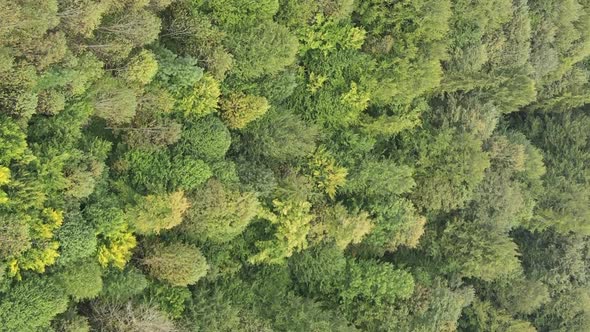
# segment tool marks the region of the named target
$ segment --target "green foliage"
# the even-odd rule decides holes
[[[356,302],[370,301],[377,306],[387,303],[393,303],[398,299],[405,299],[410,297],[414,290],[414,280],[408,272],[401,270],[397,270],[391,265],[387,263],[379,263],[375,261],[362,260],[356,261],[348,261],[348,280],[342,285],[339,295],[343,302],[343,305],[349,308],[349,310],[353,310]]]
[[[66,312],[66,314],[60,317],[52,322],[52,327],[55,331],[60,332],[90,332],[90,326],[87,318],[83,316],[75,314],[71,315],[70,316],[70,312]]]
[[[269,221],[276,229],[273,240],[259,241],[255,245],[261,250],[256,255],[252,256],[249,260],[254,263],[260,263],[279,264],[284,262],[284,259],[289,257],[295,252],[300,251],[306,248],[308,244],[306,237],[310,229],[310,223],[314,216],[310,213],[311,203],[303,201],[288,201],[274,200],[272,211],[265,212],[261,217]]]
[[[360,49],[365,40],[366,31],[360,28],[349,25],[340,25],[337,21],[325,19],[323,15],[316,15],[314,24],[301,30],[299,39],[302,43],[299,51],[303,53],[313,50],[318,50],[325,54],[327,54],[337,48],[346,49]]]
[[[203,240],[208,240],[218,243],[222,243],[227,242],[240,235],[252,220],[258,213],[259,203],[252,193],[242,193],[224,187],[222,183],[213,179],[208,181],[204,187],[194,193],[191,198],[192,206],[187,212],[184,223],[180,228],[182,232],[193,238]]]
[[[265,114],[268,110],[270,106],[267,100],[263,97],[239,94],[233,94],[221,100],[220,105],[221,117],[228,126],[229,128],[236,129],[244,128],[248,123],[255,120]]]
[[[481,224],[462,220],[452,220],[442,234],[441,243],[444,257],[448,260],[449,269],[454,270],[467,277],[476,277],[489,282],[502,276],[508,276],[512,274],[516,274],[521,268],[518,258],[517,246],[507,235],[496,230],[491,227],[483,228]]]
[[[201,158],[205,160],[218,160],[223,158],[231,143],[231,137],[229,131],[217,117],[211,115],[189,123],[183,131],[181,138],[174,149],[178,154],[184,155],[188,155]]]
[[[246,148],[252,153],[281,161],[304,157],[312,153],[315,149],[315,144],[318,134],[318,128],[312,125],[308,125],[297,116],[289,112],[279,111],[281,112],[270,110],[267,115],[259,121],[254,122],[247,130],[245,135],[243,141],[250,143]]]
[[[2,231],[0,237],[3,241],[0,241],[0,257],[4,259],[18,256],[29,249],[31,246],[31,237],[29,227],[25,221],[13,215],[2,213],[0,216],[0,228]]]
[[[388,250],[392,251],[401,246],[406,246],[412,248],[417,246],[422,235],[423,235],[426,222],[426,218],[419,215],[414,205],[409,200],[402,198],[398,198],[382,204],[372,204],[367,207],[375,216],[373,220],[374,224],[374,228],[372,232],[366,236],[364,244],[375,249]]]
[[[115,125],[129,122],[135,114],[137,103],[135,92],[119,80],[111,78],[104,78],[93,87],[91,94],[91,101],[96,115]]]
[[[584,234],[588,232],[585,221],[590,211],[586,204],[590,198],[586,185],[588,172],[587,163],[588,158],[587,149],[588,144],[586,128],[590,119],[585,114],[576,112],[571,114],[557,115],[543,115],[536,117],[531,117],[524,125],[525,132],[530,138],[533,144],[537,144],[544,152],[544,158],[547,168],[547,173],[544,178],[546,191],[538,203],[537,220],[537,227],[542,228],[550,225],[562,232],[576,231]]]
[[[200,279],[205,276],[209,267],[205,258],[196,246],[180,243],[173,243],[171,244],[157,244],[150,248],[148,253],[142,260],[142,264],[151,276],[175,286],[185,286],[196,283]]]
[[[78,261],[69,266],[62,271],[58,273],[58,279],[66,294],[73,297],[72,298],[76,301],[86,300],[94,298],[99,295],[103,286],[103,282],[101,276],[102,272],[99,264],[95,261]]]
[[[242,0],[235,1],[221,0],[214,0],[207,3],[207,9],[212,11],[213,19],[220,24],[228,26],[238,26],[254,24],[261,21],[271,20],[274,15],[279,9],[279,4],[278,0],[266,0],[262,1]]]
[[[309,171],[311,174],[312,179],[315,183],[317,188],[324,192],[332,199],[335,197],[337,188],[342,187],[346,182],[346,177],[348,173],[346,168],[337,165],[335,158],[330,153],[324,149],[320,148],[314,153],[309,162]]]
[[[476,301],[471,306],[467,308],[464,317],[460,322],[460,327],[467,329],[475,329],[479,331],[495,331],[499,330],[508,331],[522,331],[529,332],[538,331],[530,322],[516,319],[510,316],[511,315],[507,312],[495,309],[489,302]]]
[[[413,177],[414,169],[405,165],[397,165],[396,163],[386,160],[379,161],[371,160],[363,160],[357,169],[351,171],[344,189],[348,192],[357,193],[376,198],[382,196],[387,197],[391,195],[397,195],[411,192],[415,184]]]
[[[219,82],[215,78],[207,74],[192,86],[192,90],[179,98],[178,107],[184,111],[185,115],[205,116],[215,111],[218,107],[219,98],[221,93]]]
[[[172,184],[174,188],[180,188],[186,190],[192,190],[197,188],[213,175],[212,171],[209,165],[200,159],[196,159],[189,157],[178,157],[173,159],[171,165],[172,169],[170,175]]]
[[[185,303],[191,298],[191,294],[187,287],[173,287],[166,284],[152,283],[146,292],[147,294],[145,297],[147,303],[153,302],[157,303],[160,310],[167,313],[171,318],[176,319],[181,317],[185,309]]]
[[[96,30],[92,39],[87,47],[100,57],[110,60],[119,61],[126,58],[130,53],[134,47],[139,47],[150,43],[156,40],[161,26],[160,20],[155,14],[143,9],[137,9],[117,11],[102,18],[100,26]]]
[[[60,256],[56,262],[60,265],[68,265],[76,261],[96,255],[97,245],[96,229],[86,220],[79,214],[66,214],[65,217],[64,224],[56,231],[56,236],[60,244]]]
[[[296,285],[303,294],[314,296],[331,296],[336,293],[344,282],[347,263],[346,259],[340,248],[331,245],[323,246],[313,247],[308,250],[295,254],[289,260],[289,267]]]
[[[68,301],[66,293],[60,288],[58,283],[53,279],[45,277],[43,278],[35,277],[19,283],[12,288],[8,293],[4,294],[0,300],[0,321],[2,321],[2,329],[6,331],[30,331],[48,329],[51,320],[58,314],[66,310]]]
[[[234,57],[234,65],[231,72],[238,77],[244,79],[250,79],[259,77],[263,74],[272,74],[278,72],[295,61],[295,57],[298,50],[298,45],[297,38],[291,34],[287,28],[272,21],[260,23],[251,27],[245,27],[232,32],[228,37],[225,44]]]
[[[373,231],[374,225],[367,212],[349,213],[343,205],[338,204],[333,207],[320,212],[316,220],[313,222],[311,232],[315,241],[319,241],[324,240],[329,241],[333,241],[336,247],[343,250],[350,244],[357,244],[361,242],[363,238]]]
[[[91,314],[89,318],[92,326],[94,330],[107,331],[111,332],[120,331],[155,331],[172,332],[176,330],[174,322],[166,316],[166,314],[157,309],[155,305],[147,304],[138,304],[130,302],[125,303],[101,301],[94,301],[91,306]]]
[[[14,159],[21,158],[27,149],[27,144],[25,140],[26,136],[14,122],[8,118],[2,116],[0,124],[0,162],[5,165],[7,165]]]
[[[138,295],[143,292],[146,287],[148,287],[148,279],[137,269],[133,267],[124,270],[113,268],[106,270],[103,277],[103,289],[102,287],[101,297],[114,301],[120,302],[121,301],[125,301],[136,295]]]
[[[145,85],[151,82],[151,81],[155,76],[158,70],[158,63],[154,54],[146,50],[142,50],[142,51],[130,59],[130,60],[120,72],[119,75],[125,80],[131,84]]]
[[[135,232],[144,235],[158,234],[160,231],[170,229],[178,225],[182,222],[183,215],[190,206],[182,191],[178,191],[170,194],[162,195],[150,195],[139,198],[137,204],[126,211],[126,216],[135,227]]]
[[[431,142],[424,142],[419,151],[419,158],[417,162],[419,167],[416,171],[416,188],[414,192],[415,201],[418,207],[422,209],[448,211],[463,206],[471,197],[475,188],[483,179],[485,170],[489,165],[488,153],[481,151],[481,141],[469,134],[457,133],[451,130],[447,130],[439,133],[433,137]]]
[[[45,0],[0,0],[0,331],[379,331],[590,331],[589,187],[590,13],[589,0],[361,0]]]

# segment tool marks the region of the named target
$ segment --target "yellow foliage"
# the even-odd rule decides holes
[[[126,264],[132,256],[132,250],[137,244],[136,238],[129,232],[119,234],[117,237],[109,239],[108,243],[100,246],[98,250],[98,262],[104,267],[112,263],[116,267],[120,269],[124,268]]]
[[[324,84],[327,80],[327,77],[323,75],[316,75],[316,74],[312,72],[309,76],[309,82],[307,86],[308,91],[312,93],[312,94],[317,92],[320,88],[324,86]]]
[[[135,227],[135,231],[141,234],[157,234],[164,229],[170,229],[180,224],[184,214],[191,205],[185,196],[183,191],[178,191],[170,194],[160,195],[149,195],[142,198],[138,205],[129,210],[128,215]]]
[[[361,211],[353,214],[349,213],[342,204],[338,203],[334,206],[326,209],[320,213],[313,226],[311,233],[313,233],[314,241],[319,242],[328,239],[334,242],[339,249],[344,250],[350,244],[356,244],[361,242],[365,236],[371,232],[375,226],[367,212]]]
[[[21,258],[12,260],[9,264],[9,271],[10,275],[20,280],[21,279],[20,272],[22,270],[31,270],[40,273],[44,273],[46,267],[54,264],[59,256],[59,244],[56,240],[45,244],[45,246],[41,248],[33,248],[24,253]]]
[[[63,223],[63,212],[54,210],[50,208],[45,208],[42,212],[43,219],[35,219],[31,226],[31,230],[35,237],[48,240],[52,238],[55,230],[60,227]]]
[[[2,166],[0,166],[0,185],[8,184],[10,181],[11,174],[10,173],[10,169],[6,167]],[[2,204],[7,203],[9,199],[7,195],[4,191],[0,190],[0,204]]]
[[[311,228],[310,223],[314,219],[314,215],[310,213],[311,205],[309,202],[296,200],[282,201],[274,199],[273,202],[274,207],[273,212],[267,211],[261,213],[263,218],[276,225],[276,232],[273,240],[259,241],[255,245],[262,250],[258,253],[250,258],[250,262],[255,263],[282,264],[285,258],[291,257],[293,253],[306,249],[308,245],[307,236]]]
[[[346,168],[338,166],[335,159],[325,149],[319,149],[312,157],[309,165],[312,178],[319,189],[324,191],[332,200],[335,196],[337,188],[342,187],[346,182],[346,177],[348,173]]]
[[[350,90],[341,96],[341,103],[352,106],[355,111],[360,112],[364,111],[368,107],[370,99],[370,93],[366,92],[359,91],[358,86],[355,82],[351,82]]]
[[[14,277],[16,276],[19,280],[21,279],[19,271],[18,261],[17,259],[13,259],[9,261],[8,266],[8,270],[9,276]]]
[[[416,220],[410,224],[405,227],[403,231],[398,233],[393,237],[389,243],[389,249],[392,250],[396,249],[400,245],[404,245],[410,248],[415,248],[419,243],[419,241],[425,230],[426,218],[422,216],[417,216]]]
[[[2,166],[0,166],[0,185],[3,185],[9,183],[11,175],[10,170],[9,168]]]

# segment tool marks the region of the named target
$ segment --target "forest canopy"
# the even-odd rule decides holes
[[[590,0],[0,0],[0,332],[52,332],[117,331],[135,332],[406,331],[590,331]]]

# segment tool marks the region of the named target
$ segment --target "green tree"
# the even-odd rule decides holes
[[[100,266],[96,261],[78,261],[67,267],[58,273],[58,279],[66,294],[72,297],[75,301],[87,300],[97,297],[102,290],[103,282],[101,277],[102,273]]]
[[[142,197],[138,200],[137,204],[129,208],[126,212],[126,216],[134,226],[136,232],[143,235],[158,234],[160,231],[170,229],[178,225],[182,222],[183,216],[190,206],[190,204],[181,190],[173,193],[160,195],[150,195]]]
[[[185,286],[196,283],[200,279],[205,276],[209,267],[205,258],[196,246],[176,242],[171,244],[157,244],[148,249],[148,253],[142,260],[142,264],[151,276],[175,286]]]
[[[298,45],[297,38],[291,34],[287,28],[272,21],[261,23],[255,26],[242,28],[232,32],[225,41],[225,44],[234,57],[234,64],[231,72],[238,77],[244,79],[250,79],[259,77],[263,74],[273,74],[294,63]]]
[[[115,125],[129,122],[134,117],[137,106],[137,99],[134,91],[128,87],[121,81],[113,78],[107,78],[105,77],[95,85],[90,95],[93,108],[96,115],[106,120],[110,123]]]
[[[152,52],[145,50],[141,50],[137,55],[133,56],[123,68],[118,71],[118,75],[126,81],[131,84],[146,85],[152,81],[156,74],[158,69],[158,63],[155,56]]]
[[[255,196],[250,193],[242,193],[225,187],[218,181],[213,179],[208,181],[204,187],[194,193],[191,200],[192,204],[191,208],[187,211],[185,223],[181,227],[181,231],[196,239],[209,240],[218,243],[228,242],[243,232],[248,225],[259,212],[259,204]]]
[[[264,115],[270,107],[267,100],[263,97],[240,94],[231,94],[226,98],[222,99],[220,103],[221,118],[227,123],[228,127],[235,129],[239,129],[243,128],[251,122]]]
[[[307,236],[310,230],[310,223],[314,217],[310,212],[311,206],[310,202],[293,200],[285,201],[277,200],[273,201],[273,209],[260,216],[269,221],[276,229],[271,240],[259,241],[255,244],[260,250],[257,254],[249,258],[250,262],[255,263],[259,263],[280,264],[294,253],[302,250],[308,247]]]
[[[447,130],[436,134],[422,144],[419,151],[418,167],[416,171],[416,188],[413,194],[414,201],[419,208],[431,211],[439,210],[448,211],[457,208],[463,207],[465,203],[471,199],[474,189],[483,179],[485,170],[489,165],[488,154],[482,150],[482,143],[476,138],[469,134],[457,133],[452,130]]]
[[[231,136],[228,130],[220,119],[212,115],[188,123],[184,130],[180,139],[174,148],[174,152],[180,155],[188,155],[201,158],[205,160],[219,160],[223,158],[230,147],[231,141]]]
[[[58,314],[65,311],[67,308],[68,300],[65,292],[54,279],[46,277],[33,277],[17,284],[6,293],[5,293],[0,301],[0,319],[3,331],[29,331],[49,328],[51,320]]]
[[[514,275],[522,270],[518,258],[518,247],[509,236],[493,226],[462,220],[451,220],[445,229],[440,240],[443,257],[447,260],[448,269],[463,276],[479,278],[486,281],[492,281],[500,277]]]

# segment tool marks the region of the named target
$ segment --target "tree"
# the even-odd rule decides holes
[[[116,79],[106,77],[95,85],[90,95],[93,108],[96,115],[106,120],[112,124],[118,124],[127,123],[132,119],[135,114],[137,105],[137,99],[133,90],[127,87],[124,83]]]
[[[230,241],[237,236],[242,233],[259,211],[259,203],[254,195],[250,193],[243,193],[224,187],[218,180],[210,179],[203,188],[199,190],[193,195],[191,208],[187,211],[185,223],[181,227],[181,231],[196,239],[212,241],[216,243],[222,243]]]
[[[223,158],[228,150],[231,143],[231,135],[220,119],[212,115],[188,123],[183,132],[181,138],[174,147],[174,152],[178,155],[182,155],[202,158],[207,161],[212,160],[219,160]]]
[[[347,169],[338,165],[334,157],[326,150],[320,147],[311,157],[308,163],[309,172],[313,182],[315,182],[316,188],[321,190],[332,199],[334,199],[338,188],[344,186],[346,182],[346,177],[348,173]]]
[[[37,277],[35,276],[17,284],[0,299],[0,321],[2,321],[2,329],[9,331],[30,331],[48,328],[52,319],[58,314],[66,310],[68,302],[67,296],[54,279],[46,277]]]
[[[243,128],[251,122],[264,115],[270,107],[268,101],[263,97],[240,94],[236,94],[234,93],[221,100],[220,105],[221,117],[231,129],[239,129]]]
[[[518,247],[510,237],[501,230],[499,230],[492,225],[488,225],[462,220],[452,220],[446,227],[440,240],[443,257],[447,260],[447,267],[450,271],[458,273],[463,276],[479,278],[485,281],[492,281],[500,277],[514,275],[522,270],[518,258]]]
[[[0,258],[4,260],[11,257],[17,257],[31,247],[31,238],[29,226],[23,219],[13,214],[0,213]]]
[[[173,158],[171,167],[172,167],[170,178],[173,188],[187,190],[191,190],[196,189],[213,176],[213,171],[209,165],[202,160],[188,156],[186,157],[177,157]]]
[[[403,197],[391,199],[385,202],[372,202],[366,208],[374,215],[373,219],[374,227],[371,232],[365,238],[363,242],[363,246],[367,245],[371,249],[381,253],[383,250],[393,251],[397,249],[401,246],[412,248],[416,247],[425,230],[426,218],[417,213],[415,206],[411,202]]]
[[[350,169],[346,184],[343,189],[346,192],[361,194],[372,198],[387,197],[411,192],[415,186],[415,182],[413,179],[414,169],[406,165],[399,165],[393,161],[385,160],[364,160],[354,169]]]
[[[329,242],[333,241],[336,247],[342,250],[346,249],[349,244],[358,244],[373,230],[374,225],[367,212],[359,211],[355,213],[350,213],[340,202],[335,205],[327,208],[319,213],[317,219],[312,222],[312,227],[310,233],[310,237],[317,241],[325,240]]]
[[[99,25],[102,18],[109,8],[109,3],[88,1],[64,0],[59,1],[60,6],[60,10],[58,14],[60,21],[60,27],[72,35],[77,34],[87,37],[91,37],[93,32]]]
[[[90,326],[87,317],[73,313],[72,314],[70,310],[52,321],[52,328],[57,332],[90,332]]]
[[[220,0],[212,0],[207,5],[207,9],[212,11],[213,20],[221,24],[229,27],[251,25],[261,21],[270,21],[279,9],[279,4],[278,0],[265,0],[261,1],[241,0],[236,1]]]
[[[249,258],[249,262],[257,263],[280,264],[284,262],[284,259],[289,257],[294,253],[305,249],[308,245],[307,238],[310,228],[310,223],[314,217],[310,212],[311,206],[310,202],[293,200],[283,201],[276,199],[273,203],[272,211],[267,212],[260,217],[267,220],[276,227],[272,240],[259,241],[255,244],[260,250],[257,254]]]
[[[90,321],[94,329],[111,332],[120,331],[126,331],[167,332],[172,332],[177,331],[173,321],[152,305],[146,304],[136,304],[132,302],[120,303],[100,300],[92,302],[91,308]]]
[[[278,72],[290,64],[294,63],[298,47],[297,38],[291,34],[287,28],[272,21],[268,21],[251,27],[245,27],[232,32],[225,41],[225,45],[234,56],[234,64],[231,72],[238,77],[244,79],[251,79],[259,77],[263,74],[272,74]]]
[[[474,188],[483,180],[485,170],[489,165],[488,154],[481,149],[481,141],[469,134],[457,133],[452,130],[446,130],[436,134],[425,142],[418,152],[420,156],[418,162],[419,167],[416,171],[416,179],[417,185],[413,195],[414,201],[419,208],[431,211],[439,210],[446,211],[462,207],[472,196]]]
[[[377,310],[382,306],[386,306],[394,303],[398,300],[410,298],[414,290],[414,280],[410,273],[403,270],[398,270],[388,263],[380,263],[370,260],[358,260],[360,261],[349,260],[347,268],[347,272],[348,276],[347,281],[340,286],[338,295],[342,302],[342,308],[350,320],[360,322],[367,318],[363,316],[370,316],[369,310]]]
[[[97,246],[97,240],[96,229],[80,214],[75,212],[65,213],[64,220],[64,224],[56,231],[56,237],[60,244],[60,256],[57,261],[57,265],[67,266],[77,261],[88,258],[96,254]]]
[[[475,301],[471,305],[465,309],[465,313],[463,318],[460,322],[460,328],[469,329],[475,329],[479,331],[495,331],[499,330],[508,331],[518,331],[533,332],[537,330],[530,322],[516,319],[511,316],[508,312],[496,309],[492,304],[486,301]]]
[[[177,242],[169,244],[157,244],[148,249],[148,253],[142,260],[142,264],[150,275],[158,279],[166,282],[174,286],[185,286],[196,283],[200,279],[205,276],[209,267],[206,260],[197,247],[190,245]]]
[[[22,157],[27,149],[27,144],[25,140],[26,135],[22,131],[13,121],[5,117],[0,117],[0,163],[7,165],[14,159]]]
[[[86,261],[79,261],[67,267],[62,271],[58,273],[58,279],[66,294],[72,297],[75,301],[87,300],[98,296],[102,289],[103,283],[101,276],[102,272],[99,264],[95,261]]]
[[[312,124],[308,124],[295,114],[287,111],[277,111],[271,110],[259,121],[255,122],[245,130],[245,134],[242,141],[249,143],[243,147],[253,154],[282,161],[290,160],[304,157],[312,153],[316,147],[315,143],[319,133],[319,128]]]
[[[524,279],[519,279],[515,281],[513,280],[502,281],[498,282],[498,289],[494,293],[496,294],[498,301],[502,307],[511,313],[531,314],[541,307],[545,303],[549,301],[549,291],[546,285],[539,281]]]
[[[146,85],[152,81],[156,74],[158,69],[158,63],[155,56],[152,52],[145,50],[141,50],[137,55],[133,56],[123,68],[118,71],[118,75],[130,84]]]
[[[147,290],[147,294],[144,297],[145,301],[149,303],[157,303],[158,307],[170,317],[176,319],[180,318],[185,310],[185,305],[191,297],[191,293],[187,287],[175,287],[161,283],[152,283]]]
[[[137,233],[144,235],[158,234],[160,231],[170,229],[179,225],[182,221],[183,216],[190,206],[190,204],[181,190],[170,194],[154,195],[150,195],[142,197],[138,200],[137,204],[126,211],[126,216],[134,226]]]
[[[187,116],[203,117],[214,112],[218,109],[219,98],[221,94],[220,83],[215,78],[208,74],[205,74],[200,80],[193,85],[192,90],[190,90],[177,101],[179,109],[184,110],[184,114]]]
[[[134,47],[142,46],[150,43],[156,40],[160,30],[161,24],[160,19],[154,14],[146,10],[140,9],[134,9],[130,10],[118,11],[104,17],[94,34],[94,38],[87,47],[98,55],[109,60],[119,61],[127,57]]]
[[[140,272],[136,267],[129,267],[125,269],[110,268],[106,270],[103,277],[103,288],[100,297],[109,301],[116,302],[124,302],[137,295],[141,294],[148,285],[147,277]]]
[[[289,260],[289,268],[296,284],[299,290],[304,294],[316,297],[324,297],[329,298],[334,295],[345,281],[347,262],[341,248],[329,244],[325,245],[316,246],[295,254]]]

